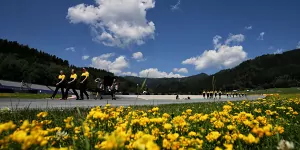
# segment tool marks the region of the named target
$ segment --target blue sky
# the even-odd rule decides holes
[[[104,0],[82,0],[62,1],[54,0],[50,1],[30,0],[23,1],[17,0],[2,0],[0,7],[0,38],[16,41],[68,60],[72,64],[78,66],[91,66],[108,70],[120,75],[133,75],[144,76],[149,72],[149,77],[176,77],[193,75],[203,72],[211,74],[221,69],[234,67],[244,60],[268,53],[280,52],[297,48],[300,38],[300,16],[300,0],[291,0],[287,1],[277,0],[251,1],[229,0],[225,1],[217,0],[204,1],[200,0],[195,1],[187,0],[143,0],[146,3],[141,3],[142,0],[122,0]],[[81,57],[90,56],[86,60]]]

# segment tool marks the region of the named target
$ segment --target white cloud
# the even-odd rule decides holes
[[[297,46],[295,47],[299,49],[300,49],[300,41],[299,41]]]
[[[75,52],[75,48],[73,47],[69,47],[64,50],[68,51]]]
[[[172,72],[169,73],[160,71],[156,68],[148,68],[150,69],[146,69],[139,72],[139,76],[142,77],[147,77],[147,74],[149,78],[179,78],[186,77],[179,74],[176,74]]]
[[[181,0],[177,0],[177,3],[175,5],[171,5],[171,10],[174,11],[180,8],[179,7],[179,6],[181,2]]]
[[[267,49],[271,50],[274,49],[274,48],[275,47],[271,46]]]
[[[245,60],[247,56],[247,54],[244,50],[242,46],[230,46],[226,44],[228,44],[232,41],[240,42],[244,41],[244,37],[240,35],[231,35],[233,36],[229,36],[229,37],[223,45],[218,42],[222,38],[219,36],[214,36],[213,41],[215,49],[211,50],[205,50],[200,56],[192,57],[183,61],[182,60],[182,64],[186,64],[195,65],[195,69],[197,70],[201,70],[209,68],[209,67],[220,68],[224,67],[225,68],[231,68],[239,64]]]
[[[216,49],[220,47],[222,45],[218,42],[223,38],[221,36],[217,35],[213,38],[214,49],[215,48]]]
[[[264,38],[265,32],[261,32],[258,38],[256,39],[259,40],[264,40]]]
[[[146,19],[147,10],[155,7],[155,0],[95,0],[96,5],[79,4],[68,9],[68,14],[66,18],[72,23],[83,23],[88,25],[91,27],[93,35],[93,40],[100,42],[107,46],[111,46],[124,47],[133,44],[139,45],[144,44],[146,39],[154,38],[155,26],[153,22]]]
[[[252,29],[252,26],[246,26],[245,29],[250,30]]]
[[[129,66],[129,62],[127,61],[125,56],[120,56],[118,57],[113,61],[108,60],[111,56],[111,53],[107,54],[105,54],[97,57],[93,57],[92,60],[92,64],[90,66],[97,68],[106,70],[116,74],[121,74],[123,69],[128,68]],[[110,57],[108,57],[109,55]]]
[[[123,76],[138,76],[137,73],[129,72],[125,72],[121,73]]]
[[[241,34],[233,35],[234,34],[229,34],[229,36],[227,40],[225,42],[226,45],[230,44],[232,42],[239,43],[244,41],[245,40],[245,36]]]
[[[132,58],[138,61],[138,62],[143,61],[145,60],[142,53],[141,52],[137,52],[132,54]]]
[[[189,73],[188,72],[187,68],[175,68],[174,67],[173,72],[185,73]]]
[[[278,49],[273,53],[276,54],[281,54],[283,51],[283,49]]]
[[[97,57],[101,58],[99,59],[109,59],[111,57],[115,56],[115,53],[105,53],[107,54],[103,54]]]
[[[82,60],[86,60],[91,56],[85,55],[83,57],[82,55]]]

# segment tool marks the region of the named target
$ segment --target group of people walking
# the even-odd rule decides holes
[[[56,83],[56,88],[51,98],[52,99],[55,97],[59,89],[61,89],[62,96],[61,100],[66,100],[68,97],[68,93],[71,88],[73,92],[76,96],[76,100],[84,100],[84,94],[88,100],[89,99],[89,95],[86,90],[87,90],[88,79],[89,77],[89,73],[84,67],[82,70],[82,73],[79,80],[80,80],[79,85],[80,94],[79,96],[76,90],[77,88],[77,82],[78,78],[76,73],[74,69],[71,70],[71,74],[69,80],[67,81],[66,77],[63,71],[60,71],[60,75],[58,77],[58,83]],[[96,93],[97,92],[95,99],[97,99],[100,95],[100,99],[103,99],[102,94],[100,94],[106,90],[107,90],[111,93],[112,99],[112,100],[116,100],[115,94],[118,90],[118,85],[116,79],[114,79],[112,85],[107,87],[105,90],[105,88],[103,79],[98,78],[94,81],[97,83]],[[63,90],[66,88],[66,91]]]
[[[59,89],[61,89],[62,96],[61,100],[66,100],[68,97],[68,93],[71,88],[73,92],[76,96],[76,100],[84,100],[84,94],[88,100],[89,98],[89,96],[86,90],[89,76],[89,72],[84,68],[82,69],[82,73],[80,77],[79,87],[80,91],[80,98],[76,90],[77,86],[77,82],[78,78],[76,73],[74,69],[71,70],[71,74],[68,82],[63,71],[60,71],[60,75],[58,77],[59,82],[57,83],[56,84],[56,88],[51,98],[52,99],[55,97]],[[66,91],[63,90],[66,88]]]
[[[208,99],[217,98],[218,95],[220,100],[221,98],[222,92],[220,91],[203,91],[203,96],[204,100],[206,97]]]
[[[246,97],[246,93],[230,92],[227,92],[226,94],[228,99],[228,97],[234,97],[232,98],[237,97]]]
[[[208,99],[217,98],[218,95],[220,100],[222,95],[223,95],[221,91],[221,90],[217,91],[203,91],[203,96],[204,100],[206,98]],[[226,94],[228,99],[228,97],[234,97],[232,98],[237,97],[243,97],[247,95],[244,93],[231,92],[227,92]]]
[[[104,80],[100,78],[96,78],[98,79],[95,79],[96,84],[97,82],[96,93],[97,91],[95,98],[96,100],[100,95],[100,99],[103,99],[102,94],[105,90],[106,91],[110,92],[112,99],[112,100],[116,100],[115,94],[118,90],[118,85],[119,85],[116,80],[117,79],[113,79],[113,82],[111,86],[109,86],[105,87],[104,82]]]

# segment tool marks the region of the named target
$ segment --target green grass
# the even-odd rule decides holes
[[[242,91],[245,92],[249,95],[260,94],[276,94],[274,93],[283,94],[300,94],[300,87],[293,87],[289,88],[274,88],[268,89],[258,90],[248,91],[250,92]]]
[[[49,98],[53,95],[49,94],[38,94],[22,93],[0,93],[0,98],[11,98],[26,99],[40,99]],[[58,94],[57,93],[56,98],[60,98],[61,96],[62,95]]]

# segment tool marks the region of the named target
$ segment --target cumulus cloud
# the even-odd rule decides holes
[[[137,52],[132,54],[132,58],[138,61],[138,62],[143,61],[145,60],[143,55],[142,52]]]
[[[179,74],[176,74],[172,72],[168,73],[166,72],[160,71],[156,68],[148,68],[150,69],[146,69],[139,72],[139,76],[142,77],[147,77],[147,74],[149,78],[179,78],[186,77]]]
[[[69,47],[64,50],[68,51],[75,52],[75,47]]]
[[[229,34],[229,36],[227,40],[225,42],[226,46],[227,45],[231,43],[239,43],[244,41],[245,40],[245,36],[241,34],[233,35],[234,34]]]
[[[242,46],[234,45],[236,46],[229,46],[228,44],[232,42],[233,41],[240,42],[244,41],[244,36],[238,35],[232,35],[226,40],[225,44],[223,44],[219,43],[219,42],[221,38],[220,36],[214,36],[213,41],[215,49],[211,50],[205,50],[201,55],[184,60],[182,63],[183,64],[195,65],[195,69],[197,70],[201,70],[206,69],[211,67],[216,68],[231,68],[239,64],[245,60],[247,56],[247,54],[244,50]]]
[[[121,56],[117,57],[114,61],[111,61],[107,58],[110,58],[112,55],[112,53],[107,53],[109,54],[104,54],[100,56],[92,58],[92,62],[90,66],[93,67],[100,69],[103,69],[111,72],[117,74],[121,74],[123,69],[128,68],[129,66],[129,62],[127,61],[125,56]]]
[[[283,49],[278,49],[273,53],[276,54],[281,54],[283,51]]]
[[[121,74],[121,75],[126,76],[138,76],[137,73],[129,72],[124,72],[122,73]]]
[[[86,60],[91,56],[85,55],[83,57],[82,55],[82,60]]]
[[[300,49],[300,41],[299,41],[297,46],[295,47],[298,48]]]
[[[95,0],[96,5],[79,4],[68,9],[68,13],[66,17],[70,22],[74,24],[81,23],[87,24],[91,28],[94,40],[108,46],[124,47],[133,44],[140,45],[144,44],[146,40],[150,38],[154,38],[155,29],[155,25],[152,21],[148,21],[146,18],[147,10],[155,7],[155,0]]]
[[[258,38],[256,39],[259,40],[264,40],[264,38],[265,32],[261,32]]]
[[[174,11],[179,9],[179,6],[181,2],[181,0],[177,0],[177,3],[175,5],[171,5],[171,10]]]
[[[184,73],[188,73],[188,72],[187,68],[175,68],[174,67],[173,72]]]
[[[115,56],[115,53],[105,53],[107,54],[103,54],[98,57],[101,59],[109,59],[111,57]]]
[[[247,30],[251,30],[252,28],[252,26],[246,26],[245,29]]]
[[[217,35],[213,38],[214,49],[215,48],[216,49],[220,47],[222,44],[218,42],[223,38],[221,36]]]

